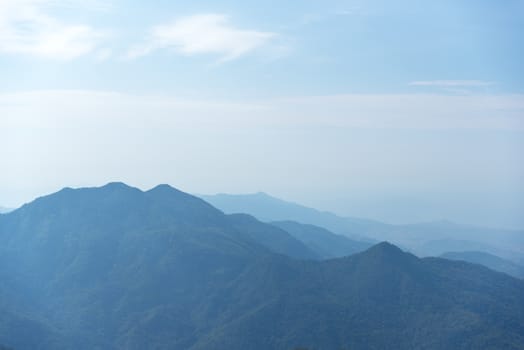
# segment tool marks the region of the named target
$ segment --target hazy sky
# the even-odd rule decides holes
[[[164,182],[191,193],[241,193],[263,191],[283,198],[346,215],[369,217],[397,223],[444,219],[482,225],[524,228],[524,1],[507,0],[379,1],[167,1],[27,0],[0,0],[0,205],[13,207],[66,186],[94,186],[117,180],[145,189]]]

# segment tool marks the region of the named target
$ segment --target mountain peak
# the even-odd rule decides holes
[[[163,191],[172,190],[176,190],[176,189],[168,184],[159,184],[149,190],[150,191]]]
[[[184,194],[190,196],[190,195],[173,187],[168,184],[160,184],[156,186],[145,192],[150,194],[167,195],[179,195]]]
[[[269,197],[274,198],[265,192],[261,191],[258,192],[257,192],[253,194],[254,196],[263,197]]]
[[[369,249],[372,250],[389,251],[392,252],[403,252],[402,250],[393,244],[387,241],[383,241],[381,242],[376,244]]]
[[[131,189],[134,188],[128,185],[123,182],[110,182],[100,188],[107,189]]]
[[[391,259],[398,259],[411,254],[405,252],[398,247],[386,241],[383,241],[371,247],[362,254],[364,254],[377,257]]]
[[[89,201],[97,198],[99,199],[103,197],[124,194],[134,195],[141,192],[138,188],[132,187],[122,182],[110,182],[105,185],[97,187],[78,187],[80,188],[65,187],[58,191],[50,194],[39,197],[32,202],[21,207],[27,207],[28,204],[36,203],[40,204],[45,203],[53,203],[57,204],[72,200]]]

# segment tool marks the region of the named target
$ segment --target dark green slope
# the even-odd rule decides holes
[[[460,260],[482,265],[496,271],[502,272],[517,278],[524,278],[524,267],[516,264],[510,261],[488,253],[477,251],[467,251],[463,252],[449,252],[440,256],[443,258],[454,260]]]
[[[321,227],[313,225],[300,223],[292,221],[276,221],[270,223],[284,230],[302,242],[324,259],[341,257],[350,255],[364,250],[372,246],[371,243],[353,240],[341,235],[335,234]]]

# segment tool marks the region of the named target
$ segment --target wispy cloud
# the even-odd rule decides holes
[[[449,88],[472,87],[484,87],[494,85],[494,82],[477,80],[432,80],[430,81],[414,81],[409,83],[409,85],[414,86],[425,86],[430,87]]]
[[[71,1],[37,0],[0,0],[0,53],[7,54],[23,54],[58,60],[69,60],[93,52],[99,45],[105,34],[88,25],[67,23],[51,15],[46,11],[50,8],[64,6],[69,7],[75,4]]]
[[[276,36],[276,33],[241,29],[235,28],[230,22],[227,16],[220,14],[201,14],[181,18],[170,24],[160,25],[152,28],[149,37],[145,43],[134,47],[128,52],[127,57],[132,58],[143,56],[160,49],[172,49],[183,55],[213,54],[219,56],[221,61],[233,60],[249,53],[265,45]]]
[[[218,101],[185,99],[174,96],[142,96],[111,92],[89,91],[45,90],[0,95],[0,115],[6,116],[0,119],[0,139],[8,136],[10,124],[22,127],[33,126],[54,128],[68,126],[81,128],[85,125],[92,125],[95,130],[103,125],[120,129],[123,125],[141,130],[149,124],[164,130],[183,128],[209,130],[238,128],[258,129],[270,126],[285,129],[308,128],[314,130],[327,127],[342,128],[419,129],[447,129],[524,130],[524,95],[504,95],[490,96],[478,95],[456,96],[433,94],[358,94],[265,99],[248,101]]]

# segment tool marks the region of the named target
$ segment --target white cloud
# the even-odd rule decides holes
[[[69,60],[93,52],[105,35],[88,25],[78,24],[70,24],[48,14],[45,10],[49,8],[74,5],[73,1],[33,0],[0,0],[0,53],[9,54],[24,54],[52,59]]]
[[[431,81],[414,81],[409,83],[409,85],[414,86],[423,86],[444,88],[471,87],[485,87],[490,86],[495,84],[493,82],[477,80],[433,80]]]
[[[113,53],[111,49],[109,48],[103,48],[95,52],[95,59],[99,62],[105,61],[109,59],[113,56]]]
[[[232,60],[251,52],[267,44],[277,34],[269,32],[239,29],[232,26],[227,16],[219,14],[202,14],[182,18],[170,24],[156,26],[152,29],[147,43],[132,48],[128,53],[128,57],[132,58],[146,55],[158,49],[172,49],[184,55],[211,54],[220,56],[220,61]]]

